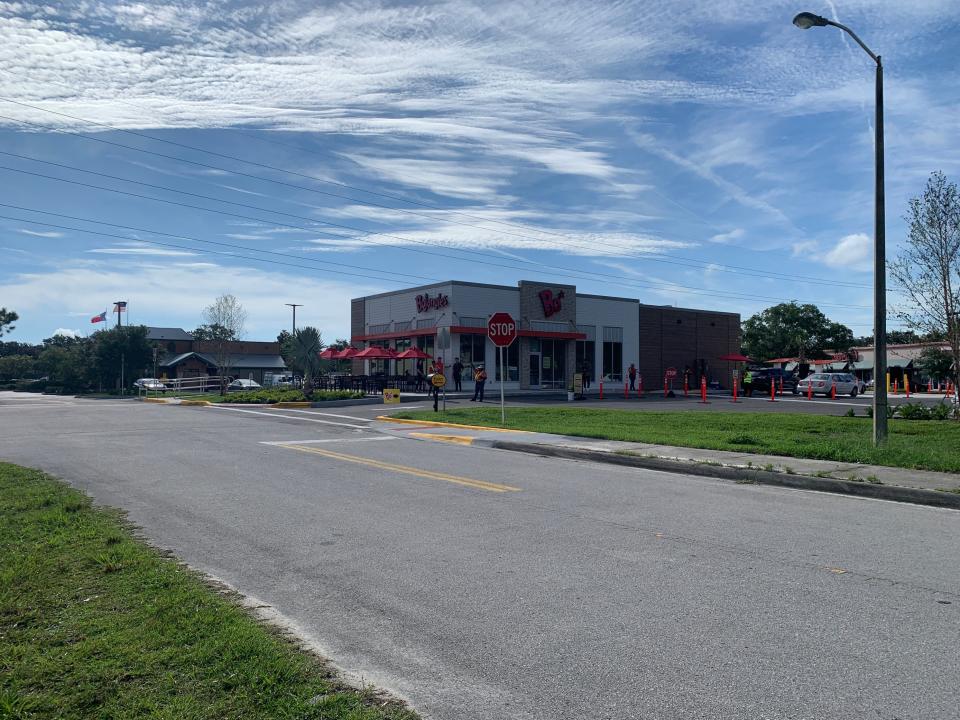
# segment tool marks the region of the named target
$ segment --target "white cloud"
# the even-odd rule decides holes
[[[58,238],[63,237],[64,234],[60,232],[50,231],[35,231],[27,229],[19,229],[18,232],[27,235],[45,238]]]
[[[741,238],[746,234],[743,228],[736,228],[730,231],[714,235],[709,238],[711,243],[726,244],[734,244],[735,241]]]
[[[233,293],[249,312],[248,339],[272,340],[281,329],[289,327],[289,309],[283,303],[292,302],[304,303],[305,308],[298,308],[298,323],[316,325],[326,337],[350,335],[350,298],[393,289],[396,283],[356,280],[334,280],[305,271],[294,275],[249,268],[205,263],[179,263],[173,268],[166,264],[151,266],[119,260],[108,263],[97,261],[67,263],[61,268],[47,272],[22,273],[5,280],[0,277],[0,295],[9,306],[16,307],[22,318],[36,317],[65,318],[71,314],[93,316],[116,298],[128,298],[129,321],[138,324],[193,327],[200,323],[202,309],[223,293]],[[21,336],[30,331],[22,321]],[[36,336],[43,330],[35,328]]]
[[[819,246],[817,242],[813,240],[803,241],[792,244],[791,257],[800,257],[817,250]]]
[[[871,238],[864,233],[849,234],[840,239],[836,246],[825,255],[824,262],[831,267],[838,267],[858,271],[866,271],[871,269],[867,264],[871,257],[873,248]]]
[[[52,337],[61,336],[72,338],[81,337],[82,335],[79,330],[77,330],[66,328],[58,328],[52,332]]]

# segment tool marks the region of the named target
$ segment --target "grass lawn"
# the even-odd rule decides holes
[[[661,412],[547,407],[508,409],[506,416],[508,428],[586,437],[787,456],[954,472],[960,472],[960,423],[951,421],[921,421],[894,419],[889,421],[890,435],[888,444],[879,450],[871,445],[871,419],[799,414],[701,412],[697,411]],[[395,414],[399,418],[446,421],[467,424],[500,426],[500,407],[454,409],[444,414],[430,411],[405,411]]]
[[[414,720],[415,714],[368,691],[358,691],[341,686],[326,665],[255,621],[229,599],[206,586],[200,578],[134,538],[117,512],[92,508],[87,497],[37,471],[0,463],[0,718],[86,718],[187,720],[197,718],[323,718],[327,720]]]

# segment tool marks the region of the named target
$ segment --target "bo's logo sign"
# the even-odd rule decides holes
[[[561,301],[565,295],[564,291],[560,291],[555,297],[551,290],[545,289],[538,294],[543,308],[544,316],[548,318],[558,312],[562,309],[562,305]]]
[[[428,294],[417,295],[415,299],[418,313],[423,313],[428,311],[441,309],[449,305],[449,300],[447,295],[439,293],[433,298]]]

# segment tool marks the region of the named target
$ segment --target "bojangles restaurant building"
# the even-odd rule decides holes
[[[575,286],[521,280],[516,287],[456,281],[447,282],[353,299],[351,307],[351,338],[354,346],[377,345],[403,350],[415,346],[444,359],[448,371],[457,356],[465,366],[464,379],[468,380],[474,367],[483,363],[492,382],[500,379],[499,353],[486,336],[487,319],[495,312],[509,312],[519,324],[519,339],[505,351],[506,387],[520,389],[563,389],[570,386],[575,372],[585,372],[596,382],[601,378],[612,383],[622,383],[628,366],[634,362],[641,371],[661,382],[665,362],[705,371],[714,364],[713,358],[739,350],[739,315],[642,305],[635,299],[578,293]],[[680,337],[682,348],[674,348],[670,341],[665,355],[663,337]],[[357,361],[353,372],[368,374],[374,369]],[[714,332],[697,332],[699,315],[711,316],[701,324]],[[654,344],[644,344],[640,329],[644,327]],[[409,361],[396,369],[398,373],[414,369]],[[718,374],[726,370],[726,364],[716,362]],[[686,321],[683,334],[675,332]],[[675,320],[669,311],[683,315]],[[668,334],[660,326],[666,321]]]

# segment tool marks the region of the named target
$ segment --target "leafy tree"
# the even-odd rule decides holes
[[[46,375],[49,379],[49,385],[60,386],[68,392],[81,392],[89,388],[94,377],[93,362],[91,351],[93,341],[88,338],[63,338],[63,342],[50,338],[51,342],[44,341],[44,348],[39,355],[35,366],[38,372]]]
[[[743,324],[742,342],[744,353],[757,360],[771,359],[777,357],[798,357],[804,360],[827,356],[825,350],[846,351],[855,344],[852,331],[842,324],[830,321],[815,305],[790,302],[773,306],[747,319]]]
[[[217,341],[221,340],[230,341],[235,341],[239,340],[234,330],[228,328],[216,323],[212,324],[206,324],[198,326],[192,333],[195,340],[202,341]]]
[[[320,331],[313,327],[308,326],[296,331],[287,342],[285,346],[286,351],[285,360],[289,366],[304,377],[304,394],[312,394],[315,379],[319,372],[321,364],[319,354],[323,347]]]
[[[35,358],[43,348],[39,345],[35,345],[13,341],[4,342],[0,340],[0,357],[4,357],[14,355],[25,355]]]
[[[917,364],[926,372],[927,376],[933,379],[943,379],[951,377],[954,363],[954,357],[950,352],[938,347],[925,347]]]
[[[205,308],[203,314],[205,325],[200,327],[208,330],[213,334],[208,338],[213,344],[214,358],[218,368],[221,395],[226,392],[227,379],[232,368],[232,356],[230,343],[241,339],[244,334],[248,314],[234,295],[226,294],[218,297],[212,304]]]
[[[147,339],[148,329],[141,325],[134,326],[122,326],[98,332],[92,336],[92,379],[104,387],[118,386],[122,374],[124,387],[130,387],[136,378],[151,374],[152,362],[152,347]]]
[[[0,358],[0,380],[8,381],[15,379],[20,379],[32,377],[34,373],[35,359],[28,355],[9,355]]]
[[[910,200],[905,218],[909,225],[908,235],[900,256],[890,267],[890,274],[908,301],[899,309],[896,314],[913,329],[930,334],[943,333],[954,358],[960,358],[960,190],[940,171],[931,174],[921,197],[915,197]],[[955,362],[950,376],[956,386],[960,379],[960,369]]]
[[[17,313],[13,311],[9,311],[5,308],[0,308],[0,336],[10,332],[16,328],[13,324],[20,318]]]
[[[911,330],[888,330],[886,334],[886,340],[887,344],[914,344],[932,340],[936,340],[936,338],[923,337]],[[873,346],[874,338],[873,334],[854,338],[854,346]]]

